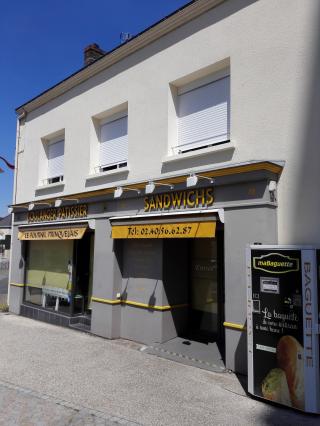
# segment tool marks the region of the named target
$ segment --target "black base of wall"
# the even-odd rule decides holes
[[[91,325],[91,318],[88,316],[77,316],[71,317],[60,313],[52,312],[40,308],[22,304],[21,307],[20,315],[33,319],[44,322],[65,327],[68,327],[81,329],[81,326],[84,326],[85,331],[90,331]],[[80,325],[80,327],[76,326]]]

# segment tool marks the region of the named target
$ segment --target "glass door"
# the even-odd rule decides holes
[[[90,299],[89,295],[91,291],[92,278],[91,280],[92,268],[91,255],[93,244],[92,246],[93,233],[86,232],[81,240],[77,240],[75,250],[75,256],[76,260],[75,265],[76,271],[74,291],[73,298],[73,314],[82,314],[86,313],[89,307]]]
[[[195,339],[213,341],[218,338],[220,327],[219,313],[218,270],[218,251],[216,238],[195,239],[191,242],[190,259],[190,267],[191,265],[189,295],[190,299],[189,326],[189,334]]]

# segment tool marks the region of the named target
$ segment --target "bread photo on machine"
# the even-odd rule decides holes
[[[303,348],[297,340],[292,336],[286,335],[279,339],[276,350],[277,364],[277,368],[271,369],[262,382],[262,395],[267,399],[299,409],[303,410],[305,406],[304,378],[303,357]]]
[[[286,377],[285,373],[282,369],[278,368],[273,368],[275,369],[270,370],[265,378],[262,383],[262,394],[266,399],[283,404],[288,406],[292,406],[291,401],[290,394]]]
[[[305,405],[304,378],[303,355],[303,348],[297,340],[293,336],[288,335],[281,337],[277,345],[277,352],[276,350],[278,366],[285,372],[289,390],[293,408],[294,407],[303,410]]]

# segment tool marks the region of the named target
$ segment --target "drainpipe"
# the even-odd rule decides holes
[[[20,151],[19,147],[20,143],[20,121],[25,119],[27,114],[25,110],[21,110],[23,111],[17,116],[16,139],[15,160],[14,181],[13,194],[13,198],[12,202],[14,206],[16,204],[17,184],[17,180],[19,167],[18,162],[19,155],[18,155]],[[11,242],[9,262],[8,286],[7,297],[7,303],[9,306],[10,290],[11,275],[12,255],[13,232],[13,226],[15,213],[12,213],[11,236]]]
[[[15,159],[15,167],[14,182],[13,195],[14,193],[13,202],[14,206],[16,203],[17,183],[18,170],[19,170],[18,160],[20,151],[19,144],[20,146],[20,122],[25,119],[27,114],[25,110],[22,110],[22,111],[17,117],[16,142]]]

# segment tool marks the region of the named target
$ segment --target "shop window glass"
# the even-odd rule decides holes
[[[218,333],[218,287],[217,264],[217,239],[194,239],[193,244],[191,270],[191,308],[193,312],[193,318],[194,324],[201,332]]]
[[[91,299],[93,290],[93,269],[94,249],[94,236],[92,235],[90,239],[90,255],[89,274],[89,278],[88,297],[88,309],[91,310],[92,308],[92,303]]]
[[[62,312],[70,313],[72,282],[73,246],[73,241],[67,240],[62,241],[33,241],[29,243],[28,258],[26,276],[26,290],[25,299],[26,301]]]

